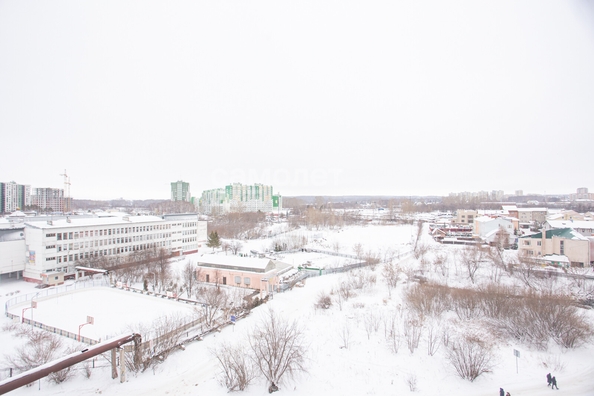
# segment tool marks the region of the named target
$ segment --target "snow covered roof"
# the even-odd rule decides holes
[[[18,210],[7,216],[10,217],[25,217],[26,215],[26,214],[19,210]]]
[[[570,262],[569,258],[567,256],[563,255],[553,254],[548,254],[550,255],[545,255],[539,258],[539,260],[542,260],[552,262],[564,262],[569,264]]]
[[[126,225],[160,222],[164,221],[161,217],[155,216],[116,216],[86,217],[82,218],[75,216],[65,218],[55,219],[48,218],[47,220],[39,221],[25,221],[25,224],[29,227],[41,229],[66,228],[70,228],[86,226]]]
[[[550,239],[555,236],[562,238],[577,240],[589,240],[578,232],[570,228],[564,228],[562,229],[557,229],[547,230],[545,235],[546,239]],[[523,236],[520,238],[524,238],[541,239],[542,237],[542,232],[541,232],[530,235]]]
[[[567,228],[594,229],[594,221],[580,220],[581,221],[565,220],[548,220],[547,223],[553,228]]]
[[[250,257],[242,257],[234,255],[224,255],[206,254],[198,258],[197,263],[198,266],[212,267],[217,268],[256,272],[268,272],[276,267],[271,259]]]

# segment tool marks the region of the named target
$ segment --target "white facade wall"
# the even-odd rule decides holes
[[[26,244],[24,239],[12,241],[0,242],[0,274],[6,274],[25,270],[25,257],[24,253],[26,250]]]
[[[197,220],[197,215],[182,218],[166,219],[154,216],[140,216],[76,219],[25,223],[27,261],[23,275],[28,280],[39,281],[42,273],[57,272],[71,272],[79,260],[103,257],[114,258],[127,255],[137,251],[163,248],[177,255],[195,252],[200,244],[206,241],[206,222]]]

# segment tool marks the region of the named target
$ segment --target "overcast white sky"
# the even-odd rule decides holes
[[[588,1],[215,1],[14,1],[0,1],[0,181],[62,189],[65,168],[71,177],[71,196],[82,199],[132,199],[169,198],[171,181],[190,181],[193,195],[234,182],[271,184],[283,195],[446,195],[450,192],[487,190],[522,191],[526,193],[572,193],[579,187],[593,188],[594,112],[594,5]]]

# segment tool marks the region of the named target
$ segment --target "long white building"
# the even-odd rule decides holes
[[[126,216],[118,215],[89,217],[79,216],[63,217],[58,219],[32,220],[23,219],[22,225],[11,225],[11,229],[23,227],[25,243],[21,245],[18,241],[11,241],[5,253],[11,257],[25,257],[25,259],[2,264],[2,258],[0,258],[0,267],[15,272],[21,271],[26,281],[40,282],[43,274],[58,272],[69,274],[74,272],[74,268],[79,260],[105,256],[113,258],[127,255],[136,251],[157,248],[164,248],[175,255],[180,255],[194,253],[207,239],[207,225],[205,221],[199,221],[197,214],[173,214],[161,216]],[[15,250],[25,249],[17,253]]]

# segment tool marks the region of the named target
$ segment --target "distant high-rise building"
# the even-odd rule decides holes
[[[13,181],[6,183],[0,183],[0,213],[10,213],[20,209],[24,209],[26,206],[31,206],[31,187],[28,185],[20,185]]]
[[[259,184],[249,185],[243,185],[240,183],[234,183],[221,188],[203,191],[200,201],[200,207],[205,213],[222,212],[254,212],[258,211],[267,212],[271,212],[282,209],[282,197],[279,195],[273,195],[273,187],[268,185]]]
[[[171,201],[178,201],[191,202],[190,185],[189,183],[181,181],[171,182]]]
[[[577,189],[575,194],[570,194],[570,199],[571,201],[582,200],[594,200],[594,193],[590,193],[588,192],[588,188],[583,187]]]
[[[43,211],[59,212],[60,213],[64,212],[65,199],[64,196],[64,189],[46,188],[36,188],[32,190],[35,192],[32,196],[32,205],[39,207]]]

